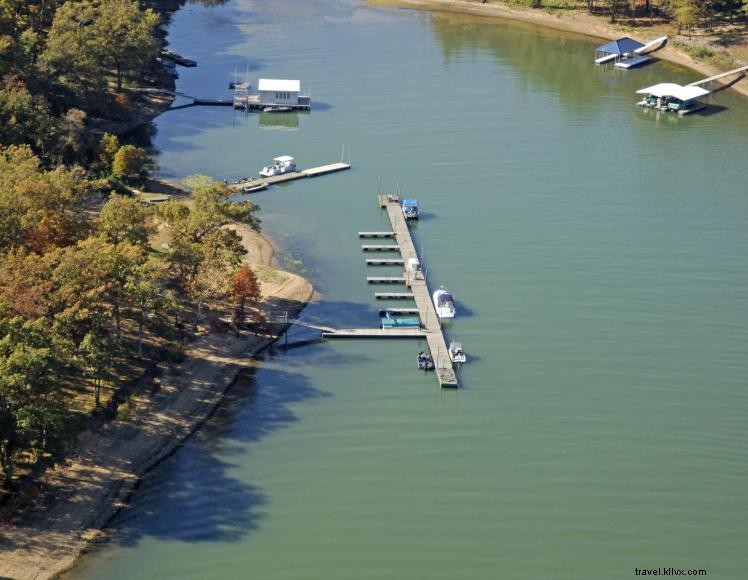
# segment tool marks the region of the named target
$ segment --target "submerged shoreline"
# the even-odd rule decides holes
[[[600,39],[611,40],[636,33],[626,32],[608,23],[600,17],[578,12],[566,14],[551,13],[542,10],[508,6],[504,4],[494,4],[480,3],[464,0],[367,0],[368,5],[375,6],[410,9],[494,18],[519,21],[540,26]],[[655,53],[655,57],[693,70],[706,76],[711,76],[725,71],[703,62],[696,61],[683,51],[674,47],[670,44]],[[743,80],[729,87],[744,97],[748,97],[748,81]],[[652,40],[652,38],[637,38],[642,42]],[[658,34],[652,34],[653,39]]]
[[[44,491],[18,518],[18,524],[0,527],[0,577],[20,580],[53,578],[72,568],[113,516],[124,508],[143,476],[171,454],[209,419],[243,370],[256,365],[256,356],[280,337],[286,328],[281,328],[274,334],[261,335],[244,332],[238,337],[234,332],[202,331],[187,348],[182,362],[164,367],[158,391],[135,396],[129,418],[112,421],[95,432],[87,431],[81,435],[74,456],[68,464],[52,470],[43,477]],[[231,226],[239,234],[248,253],[246,262],[260,271],[263,301],[282,301],[295,317],[313,297],[313,287],[304,277],[271,267],[274,251],[271,242],[246,226],[236,224]]]

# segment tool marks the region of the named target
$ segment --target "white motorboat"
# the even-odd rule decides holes
[[[455,307],[453,298],[449,291],[442,286],[433,293],[433,300],[437,315],[441,319],[451,319],[455,317]]]
[[[296,171],[295,158],[288,156],[281,156],[273,159],[273,164],[270,166],[265,166],[260,172],[261,177],[270,177]]]
[[[467,359],[461,342],[452,341],[449,346],[449,356],[453,363],[465,363]]]

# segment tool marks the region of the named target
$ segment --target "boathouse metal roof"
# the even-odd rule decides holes
[[[688,101],[709,94],[709,91],[697,86],[683,86],[673,83],[662,83],[638,90],[636,94],[643,94],[652,95],[656,97],[673,97],[682,101]]]
[[[621,55],[625,53],[629,53],[633,52],[637,49],[643,47],[644,45],[628,37],[624,37],[610,42],[597,48],[596,51],[598,52]]]
[[[300,80],[268,79],[259,79],[258,84],[258,91],[281,92],[300,92]]]

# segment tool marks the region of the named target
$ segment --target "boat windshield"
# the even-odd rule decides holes
[[[439,297],[438,301],[440,305],[447,305],[453,303],[453,299],[450,293],[444,293],[439,296]]]

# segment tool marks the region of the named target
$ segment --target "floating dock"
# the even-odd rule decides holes
[[[370,232],[358,232],[358,238],[393,238],[395,234],[390,231],[372,231]]]
[[[417,338],[424,338],[426,335],[426,330],[419,328],[391,328],[383,329],[373,328],[371,329],[338,329],[322,333],[322,338]]]
[[[265,186],[307,178],[315,177],[350,169],[351,165],[347,163],[339,162],[321,166],[314,167],[297,172],[290,172],[274,176],[262,178],[256,178],[249,180],[244,180],[231,184],[231,187],[237,191],[241,191],[247,188],[258,188]]]
[[[414,293],[407,291],[403,292],[389,292],[375,293],[375,299],[380,300],[414,300]]]
[[[406,271],[407,284],[411,290],[423,325],[425,330],[425,334],[434,363],[437,380],[442,387],[457,387],[458,383],[441,325],[434,306],[428,286],[426,276],[408,276]],[[410,258],[418,259],[418,255],[414,246],[408,225],[403,214],[398,197],[385,195],[378,196],[380,207],[386,209],[403,259],[407,263]]]
[[[367,282],[371,284],[405,284],[407,279],[403,276],[367,276]]]
[[[367,252],[399,252],[401,248],[397,245],[362,245],[361,247],[362,251]]]
[[[404,260],[401,258],[371,258],[366,260],[366,264],[370,266],[381,266],[404,265]]]

